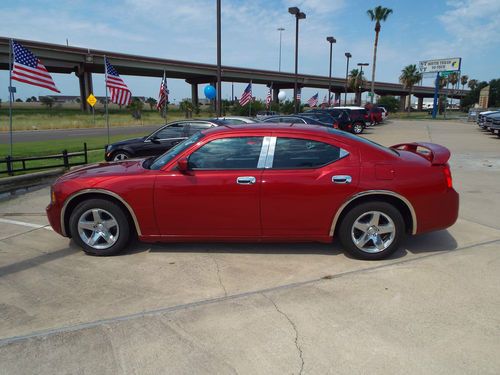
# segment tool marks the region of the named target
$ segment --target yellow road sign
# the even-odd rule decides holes
[[[90,94],[87,98],[87,103],[93,107],[96,103],[97,101],[96,97],[92,94]]]

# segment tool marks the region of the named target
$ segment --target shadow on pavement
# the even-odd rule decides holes
[[[450,234],[448,230],[443,230],[434,232],[418,235],[413,236],[407,239],[405,243],[405,248],[412,253],[417,254],[427,252],[447,251],[456,249],[458,245],[454,237]]]
[[[0,278],[8,275],[26,270],[40,265],[49,262],[71,255],[81,251],[80,249],[71,243],[69,247],[65,248],[52,252],[46,253],[21,261],[4,266],[0,266]]]

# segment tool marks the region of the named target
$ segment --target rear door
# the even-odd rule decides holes
[[[336,212],[346,199],[355,193],[359,178],[359,160],[357,150],[341,143],[332,144],[330,139],[313,139],[284,136],[272,137],[266,168],[262,176],[262,196],[261,200],[262,214],[262,235],[270,237],[305,238],[310,237],[314,238],[328,236],[333,218]]]

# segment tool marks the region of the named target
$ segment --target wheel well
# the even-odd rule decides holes
[[[116,204],[121,207],[126,216],[130,226],[137,236],[137,231],[135,223],[129,210],[119,199],[114,198],[114,197],[104,193],[91,192],[76,196],[68,203],[65,210],[63,219],[65,231],[67,236],[71,238],[71,233],[69,227],[69,220],[73,211],[79,203],[89,199],[101,199],[110,201]]]
[[[343,219],[350,209],[360,204],[368,202],[385,202],[390,204],[397,208],[403,217],[405,225],[405,232],[411,234],[413,229],[413,220],[412,215],[409,208],[404,201],[396,197],[388,195],[382,194],[372,194],[370,195],[365,195],[358,198],[349,203],[342,211],[335,224],[335,228],[334,233],[337,237],[337,232]]]

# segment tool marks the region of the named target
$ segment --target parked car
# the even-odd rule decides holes
[[[256,118],[260,120],[265,118],[269,116],[275,116],[280,114],[274,111],[269,111],[265,110],[267,111],[258,111],[256,115]]]
[[[319,110],[302,113],[301,115],[306,116],[312,117],[322,122],[328,123],[332,123],[332,128],[338,129],[356,134],[361,134],[365,128],[359,123],[353,124],[347,111],[345,110],[329,110],[328,112]]]
[[[490,126],[490,131],[495,134],[500,138],[500,114],[498,114],[491,116],[492,118],[492,122]]]
[[[220,121],[226,125],[236,125],[245,124],[256,123],[259,121],[255,119],[250,117],[240,116],[226,116],[224,117],[220,117],[216,119]]]
[[[500,114],[500,111],[491,111],[491,112],[484,115],[483,116],[479,125],[483,130],[490,130],[487,128],[489,128],[492,122],[492,117],[496,116],[496,115]]]
[[[484,125],[484,129],[485,129],[492,132],[493,133],[497,134],[498,130],[498,127],[496,126],[500,120],[500,112],[496,112],[489,115],[485,116]]]
[[[331,123],[322,122],[311,117],[299,115],[282,115],[278,116],[273,116],[267,117],[260,122],[265,123],[278,123],[299,124],[305,124],[325,126],[332,126]]]
[[[500,111],[494,110],[487,110],[489,111],[484,111],[479,113],[477,117],[477,123],[479,127],[484,128],[485,117],[491,114],[499,112]]]
[[[311,111],[326,111],[332,113],[333,115],[338,114],[343,110],[348,113],[353,125],[353,127],[357,125],[362,127],[364,129],[370,123],[369,118],[368,111],[361,107],[349,106],[344,107],[334,107],[322,109],[316,109]]]
[[[383,106],[378,106],[378,107],[382,112],[382,119],[385,120],[387,118],[389,113],[388,113],[387,109]]]
[[[219,120],[185,120],[173,122],[161,127],[149,135],[144,137],[125,140],[105,146],[105,161],[116,161],[139,157],[156,156],[163,153],[184,140],[198,131],[221,125],[224,123]]]
[[[385,258],[396,251],[407,233],[418,234],[449,227],[457,220],[459,198],[452,186],[452,179],[448,160],[451,154],[445,147],[430,143],[406,143],[387,148],[360,137],[324,126],[277,124],[255,124],[232,127],[220,126],[198,132],[159,157],[86,166],[69,172],[58,179],[51,188],[51,201],[47,209],[48,219],[55,232],[73,239],[85,252],[95,255],[111,255],[123,250],[134,235],[144,242],[177,241],[310,241],[331,243],[333,236],[338,237],[344,249],[358,258],[374,260]]]
[[[378,107],[374,106],[368,112],[370,124],[371,126],[379,124],[383,122],[383,110]]]

